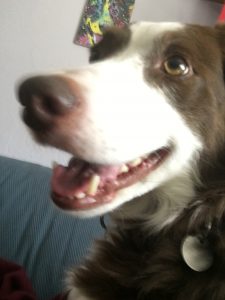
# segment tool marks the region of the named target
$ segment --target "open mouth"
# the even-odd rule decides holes
[[[71,159],[67,167],[59,165],[54,166],[51,184],[52,188],[52,196],[53,200],[60,208],[68,210],[86,210],[100,206],[107,203],[112,202],[116,195],[116,193],[123,189],[127,188],[143,179],[159,167],[162,163],[169,155],[172,150],[168,147],[163,147],[143,157],[140,157],[131,162],[119,165],[105,165],[93,164],[74,158]]]

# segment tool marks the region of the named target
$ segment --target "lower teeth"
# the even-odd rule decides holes
[[[80,204],[84,204],[83,205],[95,203],[96,201],[94,198],[90,197],[85,197],[85,198],[80,200]]]
[[[86,194],[82,192],[78,192],[80,193],[75,194],[75,198],[80,199],[81,199],[85,198]]]

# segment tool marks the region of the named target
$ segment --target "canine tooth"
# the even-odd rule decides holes
[[[120,170],[120,173],[127,173],[129,170],[128,166],[125,164],[123,165],[122,166]]]
[[[81,199],[85,198],[86,194],[82,192],[79,192],[74,195],[76,197],[74,198]]]
[[[95,174],[91,177],[90,182],[87,190],[87,194],[93,196],[96,194],[100,181],[100,176],[96,174]]]
[[[138,158],[136,159],[129,163],[129,164],[131,167],[135,167],[139,165],[140,163],[141,165],[142,159],[140,158]]]

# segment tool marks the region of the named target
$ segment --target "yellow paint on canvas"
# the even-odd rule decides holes
[[[106,0],[103,7],[102,13],[97,20],[92,20],[91,17],[89,17],[85,20],[85,24],[90,28],[90,32],[94,33],[92,34],[95,34],[93,35],[89,33],[87,34],[90,44],[93,46],[95,43],[94,39],[94,35],[99,35],[102,35],[102,32],[100,28],[101,25],[106,25],[108,26],[113,25],[113,21],[110,15],[109,11],[110,3],[109,5],[109,0]]]
[[[86,20],[86,25],[90,27],[91,31],[95,34],[97,34],[101,35],[102,33],[99,27],[99,21],[92,21],[90,17],[89,16]]]

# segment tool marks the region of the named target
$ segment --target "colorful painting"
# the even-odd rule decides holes
[[[83,13],[76,36],[74,42],[79,45],[87,47],[91,47],[95,44],[101,39],[102,33],[106,27],[110,26],[114,26],[123,27],[129,23],[135,0],[88,0],[85,5]]]

